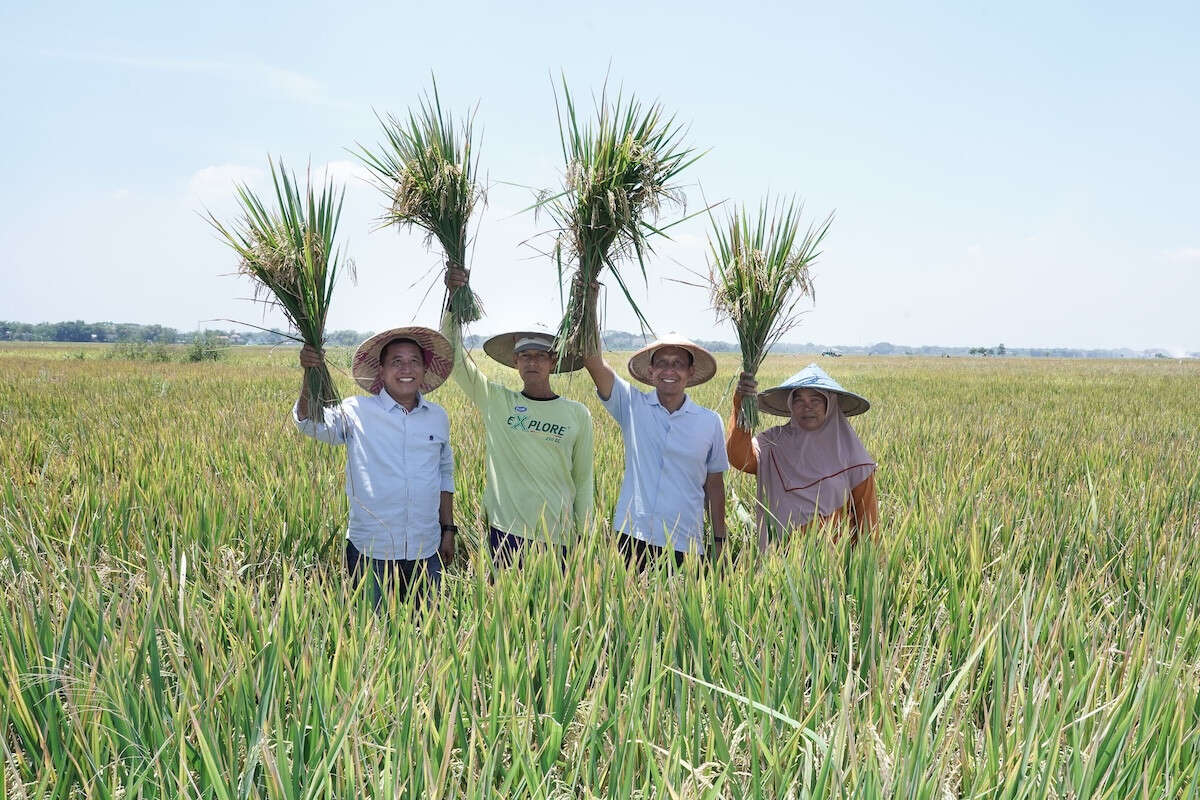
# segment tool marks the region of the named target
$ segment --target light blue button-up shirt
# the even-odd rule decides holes
[[[439,514],[440,492],[453,492],[453,456],[449,441],[449,420],[443,408],[419,395],[417,405],[410,413],[383,389],[378,395],[348,397],[337,406],[326,408],[323,421],[300,420],[295,406],[292,417],[301,433],[323,442],[347,446],[346,490],[349,501],[348,538],[360,552],[372,559],[420,559],[432,556],[440,545],[441,534]]]
[[[616,375],[610,398],[600,401],[622,429],[625,455],[625,473],[614,516],[614,526],[618,531],[660,547],[670,546],[679,551],[703,553],[706,549],[704,539],[704,484],[709,474],[728,470],[722,419],[714,411],[697,405],[688,397],[677,411],[671,413],[659,402],[656,391],[641,392]]]

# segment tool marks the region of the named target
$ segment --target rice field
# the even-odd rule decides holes
[[[876,404],[853,424],[880,464],[881,537],[854,550],[810,536],[764,559],[753,551],[750,479],[730,476],[731,561],[715,569],[629,577],[603,525],[586,535],[565,569],[545,558],[492,581],[478,547],[483,471],[480,418],[452,382],[433,395],[450,413],[455,447],[460,556],[431,608],[374,615],[343,581],[343,453],[296,435],[287,414],[301,384],[295,349],[239,349],[217,364],[151,363],[101,359],[101,348],[74,346],[0,348],[0,596],[0,717],[4,798],[276,798],[422,797],[567,798],[1191,798],[1200,790],[1200,363],[884,358],[821,359],[833,376]],[[580,373],[555,387],[590,406],[596,427],[597,506],[611,513],[623,470],[620,436]],[[691,395],[727,417],[738,358],[728,355],[717,378]],[[765,386],[801,368],[808,358],[771,356],[759,376]],[[342,393],[354,392],[345,352],[330,358]]]

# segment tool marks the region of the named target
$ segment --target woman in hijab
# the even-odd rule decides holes
[[[817,522],[837,524],[849,518],[854,544],[861,533],[872,534],[879,520],[874,474],[876,466],[846,418],[866,411],[871,406],[866,399],[843,388],[814,363],[783,383],[759,394],[759,410],[789,418],[786,423],[753,435],[741,429],[735,421],[742,397],[758,390],[752,374],[742,373],[734,398],[726,446],[731,466],[757,476],[759,545],[762,550],[788,532]]]

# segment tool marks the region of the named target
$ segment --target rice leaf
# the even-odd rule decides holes
[[[485,197],[478,183],[478,160],[473,108],[458,125],[453,116],[442,107],[435,79],[431,94],[425,94],[416,110],[410,110],[405,119],[390,115],[378,118],[386,139],[373,152],[360,145],[354,154],[370,171],[377,186],[387,199],[388,206],[381,218],[381,224],[418,228],[426,232],[426,246],[436,239],[442,247],[447,263],[466,269],[472,212]],[[460,325],[482,318],[482,305],[468,285],[454,291],[447,299],[447,307]]]
[[[604,89],[595,103],[593,119],[585,121],[564,79],[555,99],[564,167],[563,191],[545,195],[536,207],[547,211],[557,229],[553,251],[561,283],[569,270],[572,276],[565,314],[558,331],[564,352],[593,352],[600,347],[596,337],[599,320],[593,318],[587,299],[587,288],[597,281],[606,268],[610,270],[645,330],[651,328],[629,291],[627,278],[620,273],[624,263],[635,260],[645,281],[647,257],[653,253],[652,238],[663,234],[653,223],[669,206],[684,206],[685,196],[677,182],[681,173],[701,156],[682,142],[687,129],[657,103],[646,104],[619,91],[612,99]]]
[[[209,222],[239,257],[239,271],[253,279],[258,300],[281,310],[306,344],[318,349],[323,346],[325,325],[336,280],[343,270],[353,271],[353,264],[335,243],[345,188],[336,189],[329,178],[315,193],[309,174],[303,194],[294,174],[288,172],[282,160],[270,164],[277,206],[270,209],[247,184],[240,184],[235,188],[242,212],[240,218],[228,225],[221,223],[211,212],[206,216]],[[309,400],[308,416],[314,419],[322,419],[323,407],[338,403],[339,395],[327,367],[305,368]]]
[[[816,299],[810,269],[820,254],[819,248],[832,223],[832,215],[812,225],[801,235],[802,206],[794,198],[772,204],[769,197],[763,199],[754,217],[744,208],[733,208],[722,222],[711,216],[709,275],[712,303],[719,320],[731,320],[737,333],[744,372],[755,373],[772,347],[800,322],[799,301],[805,297]],[[743,430],[753,431],[759,424],[757,396],[742,397],[737,423]]]

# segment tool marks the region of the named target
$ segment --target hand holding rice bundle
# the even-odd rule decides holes
[[[356,156],[371,172],[389,204],[381,219],[382,224],[421,228],[427,233],[426,245],[435,239],[441,244],[448,265],[466,269],[471,216],[483,193],[477,183],[478,165],[473,128],[473,113],[469,113],[461,125],[456,126],[453,117],[441,107],[437,86],[434,81],[432,97],[422,98],[418,112],[410,111],[406,121],[390,115],[380,120],[387,138],[376,153],[360,146]],[[473,322],[483,317],[480,302],[468,285],[448,293],[446,306],[459,325]]]
[[[309,178],[303,196],[294,175],[289,175],[281,159],[277,166],[271,163],[271,173],[276,195],[277,209],[269,210],[260,198],[245,184],[238,185],[236,191],[243,216],[227,227],[209,212],[208,221],[239,256],[239,272],[252,278],[256,287],[256,298],[281,309],[290,323],[300,335],[298,340],[318,351],[322,348],[326,320],[336,279],[343,269],[353,270],[353,262],[346,258],[334,242],[345,189],[336,189],[328,179],[316,195]],[[339,395],[326,366],[305,367],[309,416],[320,419],[323,407],[338,403]]]
[[[798,303],[802,297],[816,297],[809,269],[820,254],[818,249],[832,222],[832,214],[821,222],[810,226],[804,235],[800,237],[800,223],[803,207],[792,200],[785,206],[777,202],[772,211],[769,200],[764,198],[754,219],[743,209],[733,209],[723,224],[713,220],[709,243],[710,253],[709,276],[713,306],[719,319],[725,318],[733,322],[741,349],[744,372],[753,376],[774,344],[799,323]],[[737,423],[744,431],[751,432],[759,425],[758,401],[754,393],[743,394]]]
[[[607,266],[641,322],[649,328],[617,265],[624,259],[636,258],[645,279],[645,256],[653,252],[649,239],[663,230],[653,224],[666,204],[682,204],[684,197],[675,182],[681,172],[699,157],[681,143],[685,129],[657,103],[645,106],[635,98],[619,95],[611,102],[603,92],[595,107],[596,118],[590,126],[581,123],[573,98],[564,82],[561,102],[556,95],[561,144],[565,163],[564,188],[538,205],[545,206],[559,229],[553,250],[561,282],[569,262],[575,262],[565,316],[558,329],[564,352],[588,354],[599,351],[599,320],[587,294]]]

